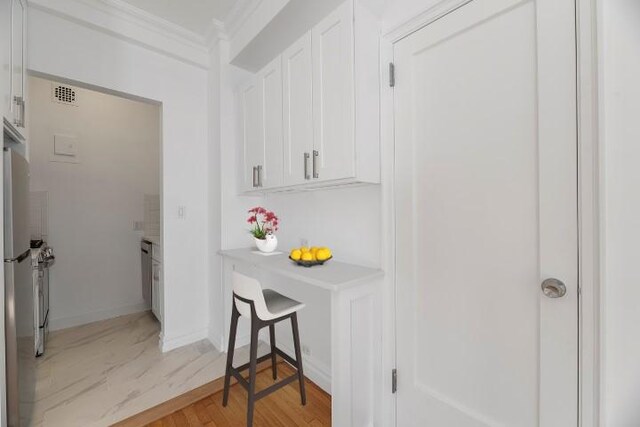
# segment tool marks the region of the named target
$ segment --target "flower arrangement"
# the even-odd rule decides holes
[[[275,213],[269,211],[262,207],[254,207],[248,211],[249,215],[250,215],[247,221],[253,228],[249,231],[256,239],[263,240],[269,235],[278,231],[279,220]]]

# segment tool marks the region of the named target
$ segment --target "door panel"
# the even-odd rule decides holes
[[[261,139],[259,116],[259,103],[258,90],[256,80],[252,78],[249,82],[240,89],[239,98],[240,107],[242,118],[241,124],[242,138],[242,154],[244,162],[241,177],[243,190],[249,190],[254,189],[257,181],[255,178],[255,168],[260,164],[264,164],[264,151]]]
[[[14,120],[21,124],[23,111],[21,106],[15,100],[16,97],[24,99],[24,42],[25,7],[22,0],[11,0],[11,12],[12,16],[11,21],[12,24],[11,31],[11,106]]]
[[[310,179],[311,169],[311,158],[313,147],[312,75],[311,33],[308,33],[284,52],[282,56],[283,90],[284,135],[284,184],[289,185],[301,184]],[[305,158],[305,152],[309,156],[309,160]],[[305,175],[305,159],[307,164]]]
[[[398,426],[577,426],[577,200],[575,59],[573,3],[569,0],[516,1],[512,0],[475,0],[395,44],[394,53],[396,68],[395,106],[396,170],[397,307]],[[564,281],[568,294],[555,300],[542,295],[539,283],[552,276]]]
[[[281,58],[278,57],[258,73],[258,96],[260,108],[259,115],[261,147],[261,151],[264,155],[264,161],[257,163],[260,167],[258,180],[260,187],[269,188],[281,186],[283,181],[283,127]]]
[[[353,14],[351,2],[346,2],[314,28],[312,32],[313,60],[314,149],[317,153],[316,157],[315,180],[328,180],[355,177],[355,157],[353,97]]]

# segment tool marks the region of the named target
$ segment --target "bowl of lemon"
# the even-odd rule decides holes
[[[323,265],[327,261],[332,258],[332,253],[330,249],[326,247],[306,247],[293,248],[290,253],[289,258],[298,265],[306,267],[311,267],[317,265]]]

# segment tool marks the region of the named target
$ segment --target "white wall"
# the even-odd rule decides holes
[[[206,70],[113,36],[109,29],[102,30],[100,26],[79,24],[78,17],[69,19],[37,9],[29,9],[28,52],[29,68],[38,72],[60,77],[156,101],[162,102],[162,168],[163,208],[164,296],[163,349],[168,349],[204,338],[208,335],[209,319],[208,288],[209,243],[208,104],[208,76]],[[178,206],[185,206],[185,218],[177,217]]]
[[[640,166],[640,21],[640,3],[636,0],[608,0],[601,2],[602,10],[600,31],[602,39],[601,74],[603,115],[604,177],[604,330],[604,385],[602,394],[604,409],[604,427],[634,427],[640,425],[640,340],[638,329],[640,322],[640,270],[637,263],[640,258]]]
[[[144,214],[144,194],[160,194],[160,106],[77,88],[78,107],[65,105],[51,101],[52,81],[29,77],[30,101],[29,105],[30,133],[31,190],[48,192],[48,241],[55,249],[57,263],[51,271],[51,296],[50,317],[52,330],[146,309],[142,296],[139,242],[142,233],[133,229],[134,221],[142,221]],[[73,135],[77,138],[80,163],[51,162],[55,134]]]

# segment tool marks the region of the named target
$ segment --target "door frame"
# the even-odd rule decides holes
[[[580,427],[596,427],[600,425],[601,404],[600,385],[602,381],[601,358],[601,274],[600,223],[601,211],[599,196],[602,187],[600,170],[598,113],[599,107],[598,92],[598,38],[596,21],[598,14],[596,0],[574,0],[576,5],[577,79],[578,191],[578,209],[579,329],[579,373],[578,419]],[[395,155],[393,90],[390,86],[390,65],[393,61],[394,44],[407,36],[474,0],[444,0],[439,3],[382,32],[380,44],[381,169],[382,183],[381,199],[382,221],[382,267],[386,273],[381,293],[382,323],[382,380],[375,417],[378,425],[396,425],[396,395],[392,393],[392,371],[396,365],[396,341],[395,224],[394,165]]]

